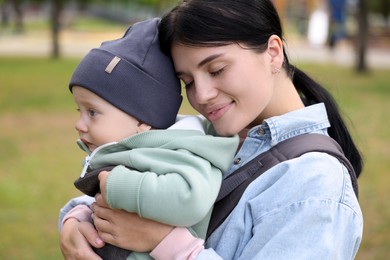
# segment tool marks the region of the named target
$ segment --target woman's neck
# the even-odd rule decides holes
[[[262,112],[257,119],[252,122],[247,128],[251,128],[257,125],[262,124],[264,120],[270,118],[274,116],[279,116],[287,113],[293,111],[304,108],[305,106],[300,97],[293,83],[289,77],[284,72],[278,75],[279,78],[275,81],[274,90],[273,96],[267,106]]]

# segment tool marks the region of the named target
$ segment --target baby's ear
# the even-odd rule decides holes
[[[151,130],[152,127],[149,125],[145,123],[139,122],[138,126],[137,127],[137,131],[135,132],[139,133],[144,132],[150,130]]]

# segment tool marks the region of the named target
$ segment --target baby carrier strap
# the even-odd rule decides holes
[[[354,192],[358,197],[358,186],[356,174],[351,164],[344,154],[338,143],[329,136],[321,134],[305,134],[290,138],[279,143],[266,152],[259,155],[243,166],[238,169],[222,181],[220,191],[214,206],[207,233],[207,237],[225,220],[237,204],[248,185],[259,176],[277,164],[281,162],[295,158],[309,152],[323,152],[335,157],[348,169],[352,182]]]

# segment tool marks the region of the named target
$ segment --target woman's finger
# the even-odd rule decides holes
[[[112,235],[113,237],[115,234],[113,229],[114,227],[109,220],[107,220],[99,217],[97,214],[93,214],[92,216],[93,222],[97,231],[97,232],[101,237],[101,233],[107,233]],[[105,241],[107,241],[102,236],[101,238]]]
[[[109,208],[111,207],[107,204],[107,203],[102,195],[103,194],[97,193],[95,196],[96,204],[102,207]]]
[[[93,247],[98,248],[102,247],[105,243],[104,242],[99,236],[97,231],[93,225],[91,223],[87,222],[81,222],[80,224],[79,222],[78,229],[79,231],[87,240]]]
[[[112,209],[104,207],[99,205],[100,204],[94,203],[92,205],[92,210],[94,214],[95,215],[100,218],[103,219],[110,220],[111,218]]]

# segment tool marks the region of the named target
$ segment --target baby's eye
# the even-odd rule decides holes
[[[99,113],[97,111],[90,109],[89,108],[88,113],[90,117],[94,117]]]

